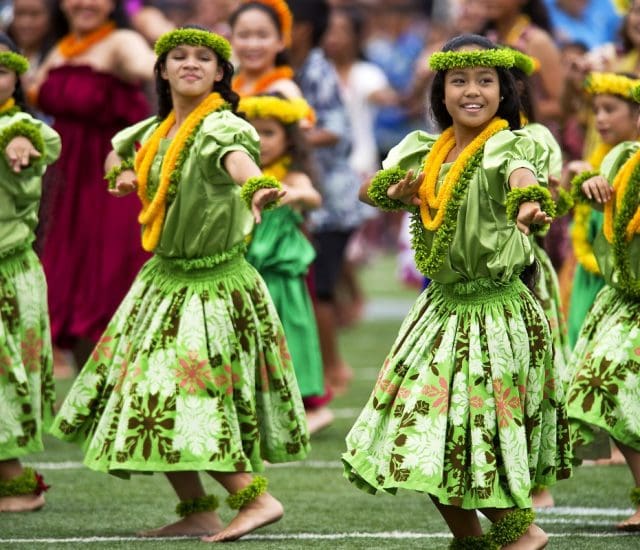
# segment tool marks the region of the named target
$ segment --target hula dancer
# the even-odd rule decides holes
[[[43,450],[42,433],[51,422],[55,395],[52,373],[53,363],[45,280],[42,266],[32,247],[35,236],[43,175],[47,166],[56,160],[60,152],[60,138],[56,132],[26,112],[20,76],[28,70],[28,60],[17,52],[17,47],[4,33],[0,33],[0,150],[3,157],[0,161],[0,512],[19,512],[37,510],[46,504],[43,493],[47,488],[40,475],[31,468],[22,468],[20,457]]]
[[[618,529],[629,531],[640,531],[640,142],[628,141],[617,145],[602,161],[599,174],[587,172],[575,177],[572,183],[577,200],[588,201],[592,206],[604,208],[602,231],[596,237],[593,248],[599,269],[605,281],[605,286],[598,294],[581,330],[574,350],[571,368],[575,374],[568,391],[568,409],[572,427],[572,436],[577,446],[592,443],[600,433],[608,434],[623,454],[634,478],[635,486],[630,492],[631,501],[637,510],[632,516],[617,525]],[[640,103],[640,87],[633,89],[633,97]]]
[[[280,183],[273,177],[263,176],[259,168],[259,141],[254,129],[235,114],[238,98],[231,90],[230,44],[220,36],[198,28],[182,28],[163,35],[155,44],[159,114],[117,134],[113,141],[114,150],[107,162],[112,193],[120,197],[136,189],[141,202],[142,245],[155,255],[144,266],[77,379],[54,422],[53,432],[57,437],[82,444],[87,467],[127,477],[133,472],[165,472],[180,500],[176,510],[182,520],[143,534],[148,536],[211,535],[207,540],[220,541],[233,540],[282,516],[282,505],[266,491],[266,479],[252,474],[263,470],[263,461],[284,462],[305,458],[309,447],[304,412],[280,322],[263,280],[244,258],[245,241],[262,209],[282,196]],[[225,529],[219,522],[216,496],[206,495],[197,472],[207,471],[229,492],[228,505],[239,512]]]
[[[462,35],[451,40],[429,60],[435,74],[430,101],[435,120],[444,131],[439,137],[414,131],[392,150],[368,190],[369,200],[383,208],[408,208],[412,213],[413,244],[418,266],[432,281],[409,313],[385,362],[369,401],[347,438],[347,451],[343,456],[347,477],[359,488],[374,493],[380,490],[395,493],[399,487],[429,494],[454,534],[453,548],[498,548],[517,542],[522,548],[543,548],[548,536],[533,523],[531,492],[535,484],[549,485],[571,474],[571,448],[562,386],[554,373],[551,338],[543,310],[519,276],[534,260],[530,233],[539,225],[549,224],[554,206],[545,181],[539,181],[529,160],[535,156],[535,143],[510,131],[520,129],[520,102],[510,70],[514,63],[513,54],[478,35]],[[480,509],[494,524],[484,536],[475,511]]]

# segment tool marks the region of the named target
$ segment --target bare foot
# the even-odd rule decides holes
[[[43,494],[37,495],[33,494],[20,495],[3,497],[0,497],[0,512],[25,512],[36,511],[42,508],[45,504],[45,499]]]
[[[217,513],[210,511],[205,512],[197,512],[185,517],[174,523],[155,529],[139,532],[137,535],[141,537],[199,537],[205,535],[213,535],[222,531],[223,525]]]
[[[552,495],[548,489],[542,489],[542,490],[534,492],[532,496],[533,506],[535,509],[554,507],[554,499]]]
[[[640,507],[633,515],[626,520],[616,525],[617,529],[625,531],[640,531]]]
[[[548,540],[548,536],[541,528],[534,524],[531,524],[525,534],[516,541],[506,546],[502,546],[502,550],[540,550],[546,547]]]
[[[341,362],[333,368],[325,369],[325,378],[334,395],[339,396],[343,395],[347,392],[349,385],[353,378],[353,371],[349,365],[345,362]]]
[[[242,508],[225,529],[213,536],[202,537],[203,542],[222,542],[233,541],[259,528],[278,521],[282,518],[284,511],[281,503],[268,493],[264,493]]]
[[[612,445],[611,451],[611,455],[609,458],[601,459],[596,460],[596,464],[601,465],[626,465],[626,461],[624,456],[617,446]]]
[[[329,426],[334,421],[334,416],[331,410],[327,407],[319,407],[321,408],[306,410],[306,417],[309,434],[313,434]]]

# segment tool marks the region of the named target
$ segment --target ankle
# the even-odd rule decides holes
[[[259,476],[255,476],[251,482],[245,487],[235,493],[229,495],[226,500],[229,507],[236,510],[239,510],[252,503],[262,495],[266,493],[268,483],[266,478]]]
[[[500,548],[513,543],[520,539],[530,528],[535,518],[535,513],[530,509],[516,509],[509,512],[493,524],[487,535],[488,540],[495,545],[494,548]]]
[[[183,518],[197,513],[210,512],[215,512],[219,506],[219,502],[215,495],[204,495],[204,496],[179,502],[176,507],[176,513]]]
[[[31,468],[24,468],[21,474],[10,479],[0,481],[0,497],[7,497],[32,495],[39,496],[51,487],[44,482],[43,476]]]

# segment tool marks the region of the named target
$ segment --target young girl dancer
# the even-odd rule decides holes
[[[17,53],[17,48],[5,34],[0,33],[0,150],[3,158],[0,162],[0,408],[0,512],[18,512],[39,509],[46,503],[42,492],[47,488],[42,479],[32,468],[22,468],[19,457],[43,450],[42,431],[52,420],[55,395],[52,374],[52,351],[47,307],[46,284],[41,264],[32,248],[41,193],[41,180],[47,165],[56,160],[60,151],[60,139],[57,133],[25,112],[25,104],[19,76],[28,70],[28,60]]]
[[[593,205],[604,208],[603,225],[595,240],[593,250],[606,285],[598,294],[581,330],[574,351],[571,367],[575,374],[568,391],[568,410],[572,425],[572,437],[577,445],[591,443],[600,432],[605,432],[612,438],[624,456],[633,476],[635,486],[629,495],[637,511],[617,526],[620,530],[640,531],[640,261],[640,144],[636,141],[627,141],[616,146],[603,160],[599,172],[586,172],[574,178],[572,184],[577,200],[587,200]],[[640,103],[640,88],[634,88],[633,97]]]
[[[570,163],[567,172],[567,185],[570,178],[585,170],[599,170],[603,158],[614,146],[622,142],[635,140],[638,136],[636,123],[640,109],[631,96],[631,92],[640,82],[636,79],[624,74],[594,72],[590,74],[586,80],[585,89],[592,99],[592,107],[596,125],[601,141],[585,164],[581,161]],[[593,242],[602,229],[603,213],[582,202],[575,207],[571,238],[577,262],[569,305],[569,334],[571,346],[575,345],[584,320],[598,293],[605,284],[593,251]]]
[[[182,28],[163,35],[154,46],[158,57],[155,67],[159,114],[117,134],[113,141],[114,151],[108,160],[113,194],[120,196],[136,189],[143,206],[138,220],[143,224],[142,245],[155,256],[146,263],[70,391],[54,423],[53,435],[83,444],[87,467],[128,477],[131,472],[165,472],[180,499],[176,512],[184,519],[146,534],[156,536],[211,534],[214,541],[233,540],[282,516],[282,505],[266,492],[266,479],[252,474],[263,470],[263,459],[274,463],[305,458],[309,446],[303,408],[280,322],[261,277],[244,259],[245,241],[262,208],[282,195],[276,178],[262,176],[259,167],[259,143],[254,128],[234,114],[238,98],[231,90],[230,44],[222,37],[201,29]],[[209,472],[230,494],[227,503],[239,512],[224,530],[216,513],[217,499],[205,493],[197,472]]]
[[[310,154],[299,125],[307,116],[310,106],[302,99],[289,100],[278,94],[248,97],[241,100],[239,110],[245,114],[260,136],[261,162],[263,174],[272,175],[282,182],[286,194],[280,207],[264,213],[262,222],[255,228],[247,255],[248,260],[264,278],[283,325],[302,397],[323,396],[324,392],[323,368],[313,307],[304,278],[315,255],[314,248],[299,228],[303,221],[302,211],[318,207],[321,203],[321,196],[314,188],[309,177],[310,169]],[[332,414],[327,407],[307,407],[307,421],[309,430],[312,434],[332,421]]]
[[[368,404],[347,437],[347,451],[343,456],[347,477],[360,488],[370,492],[410,489],[429,494],[454,534],[453,548],[505,546],[517,542],[519,548],[543,548],[548,536],[533,523],[531,491],[534,484],[548,485],[571,474],[571,453],[563,390],[554,373],[549,328],[542,309],[518,276],[534,261],[530,231],[552,220],[545,211],[552,208],[550,193],[536,179],[534,166],[527,159],[535,157],[535,143],[508,130],[520,128],[520,103],[509,68],[514,64],[513,54],[476,35],[464,35],[454,38],[429,60],[435,74],[430,101],[435,120],[445,131],[439,138],[420,132],[410,134],[392,150],[368,190],[370,200],[383,208],[409,208],[413,213],[413,243],[419,267],[432,281],[409,313],[383,367]],[[476,512],[479,508],[495,524],[484,537]]]

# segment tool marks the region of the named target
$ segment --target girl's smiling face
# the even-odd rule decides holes
[[[216,54],[209,48],[202,46],[179,45],[168,52],[164,68],[162,70],[162,77],[169,82],[172,92],[187,97],[196,97],[205,96],[211,93],[215,82],[222,79],[222,69],[219,64]]]
[[[603,142],[609,145],[615,145],[623,141],[629,141],[635,139],[637,134],[636,123],[637,116],[630,103],[619,97],[614,95],[604,94],[599,94],[593,97],[593,107],[596,128]]]
[[[473,129],[480,128],[487,124],[496,114],[500,101],[500,87],[498,75],[496,69],[491,67],[472,67],[470,68],[452,69],[447,72],[444,79],[445,101],[446,108],[453,120],[454,125],[459,125],[466,128]]]
[[[255,127],[259,135],[260,139],[261,166],[264,167],[272,164],[287,153],[289,146],[287,134],[284,126],[278,120],[271,118],[258,118],[250,120],[251,124]]]
[[[262,10],[257,9],[248,9],[239,14],[232,29],[231,40],[232,45],[242,70],[253,72],[263,72],[273,67],[277,54],[285,48],[284,42],[276,25],[272,18]]]
[[[67,18],[72,32],[83,35],[92,32],[108,21],[111,14],[115,8],[115,0],[61,0],[60,7]]]

